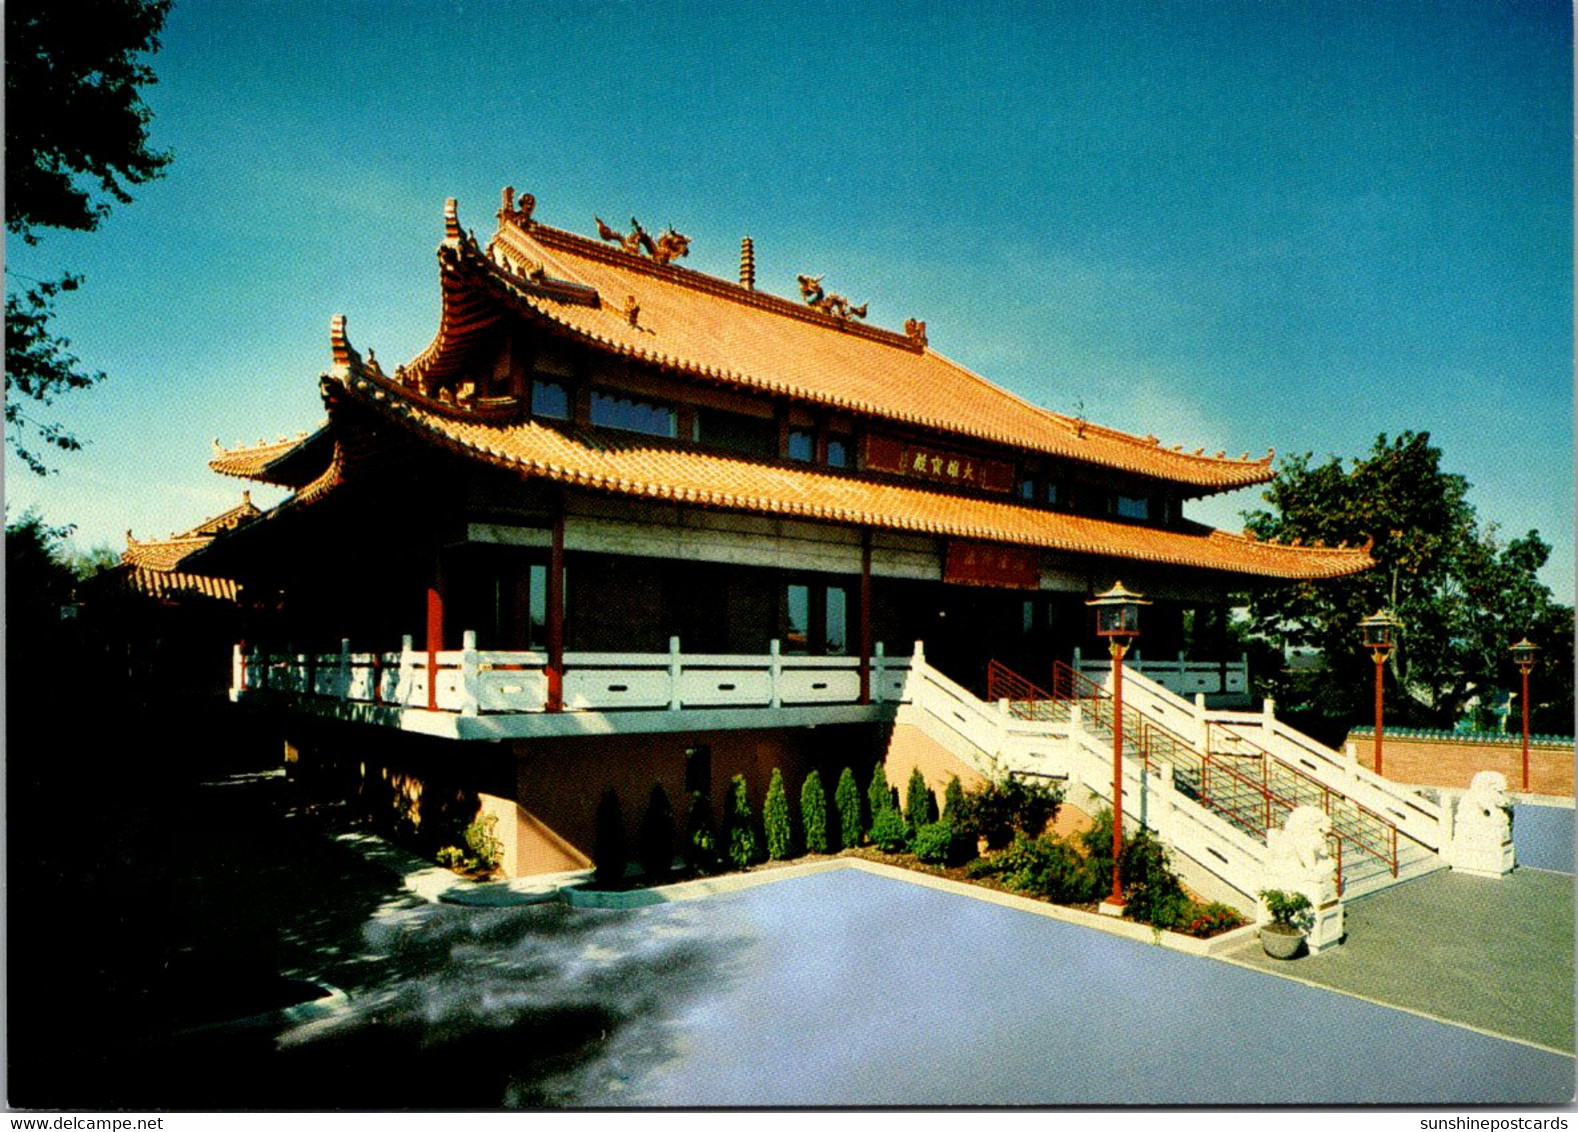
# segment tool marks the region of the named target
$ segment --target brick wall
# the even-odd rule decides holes
[[[1503,743],[1436,737],[1408,737],[1383,734],[1382,769],[1386,778],[1404,784],[1461,788],[1467,788],[1474,774],[1484,770],[1497,771],[1504,774],[1511,790],[1522,793],[1522,748],[1520,738]],[[1530,744],[1528,793],[1566,797],[1574,796],[1574,745]],[[1374,770],[1374,735],[1368,731],[1349,735],[1363,767]]]

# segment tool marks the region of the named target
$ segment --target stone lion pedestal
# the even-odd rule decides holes
[[[1458,803],[1447,855],[1452,871],[1481,876],[1501,877],[1515,868],[1515,852],[1511,836],[1510,804],[1505,776],[1498,772],[1484,771],[1475,775],[1470,786]]]
[[[1310,903],[1314,920],[1304,940],[1311,955],[1338,944],[1344,934],[1344,910],[1337,893],[1336,864],[1329,852],[1327,843],[1331,832],[1330,819],[1316,807],[1302,806],[1291,811],[1282,830],[1267,830],[1268,857],[1261,888],[1302,894]],[[1270,916],[1262,902],[1259,915],[1261,925],[1269,922]]]

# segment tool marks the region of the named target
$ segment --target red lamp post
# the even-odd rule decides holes
[[[1139,594],[1128,590],[1119,581],[1111,588],[1085,603],[1096,610],[1098,636],[1107,638],[1113,666],[1113,727],[1114,743],[1113,766],[1113,861],[1111,894],[1101,903],[1101,910],[1112,915],[1121,915],[1124,906],[1119,865],[1122,847],[1122,766],[1123,733],[1122,698],[1122,660],[1139,632],[1139,606],[1151,604]]]
[[[1375,681],[1374,704],[1375,709],[1374,742],[1374,770],[1377,775],[1383,775],[1383,675],[1384,665],[1392,650],[1397,620],[1383,608],[1360,622],[1363,645],[1371,650],[1375,666]]]
[[[1529,788],[1529,676],[1536,662],[1537,646],[1525,637],[1509,648],[1522,677],[1521,713],[1522,717],[1522,790],[1527,792]]]

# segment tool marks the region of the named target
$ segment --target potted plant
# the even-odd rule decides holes
[[[1303,894],[1270,889],[1258,893],[1271,918],[1271,922],[1261,927],[1260,936],[1263,948],[1268,956],[1280,959],[1291,959],[1299,950],[1313,922],[1312,904]]]

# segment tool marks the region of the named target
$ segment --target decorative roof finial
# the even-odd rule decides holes
[[[745,235],[742,239],[741,248],[739,282],[742,287],[748,290],[755,290],[755,274],[754,245],[751,237]]]
[[[679,233],[670,226],[655,242],[635,217],[631,218],[632,231],[629,235],[625,235],[610,227],[594,214],[600,239],[618,244],[627,254],[638,255],[644,253],[659,264],[668,264],[675,259],[688,255],[690,239]]]
[[[447,198],[445,202],[444,211],[445,241],[458,244],[461,240],[463,235],[458,219],[458,202],[456,198]]]
[[[823,276],[798,275],[798,280],[802,295],[807,304],[816,309],[845,320],[866,318],[868,303],[855,307],[844,297],[835,293],[824,292],[821,283]]]
[[[522,193],[517,204],[513,187],[507,185],[502,192],[502,203],[498,218],[500,222],[511,221],[523,227],[530,226],[536,198],[530,193]]]
[[[904,326],[906,336],[923,349],[928,343],[926,328],[926,321],[912,319],[906,319]]]

